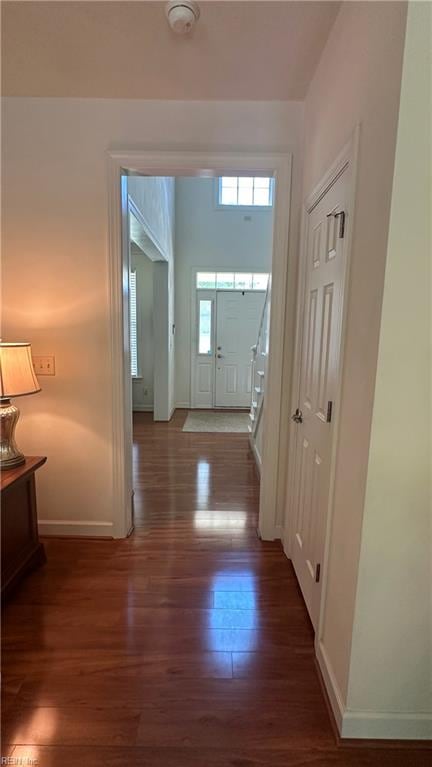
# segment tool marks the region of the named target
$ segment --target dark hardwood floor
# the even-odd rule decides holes
[[[341,748],[336,745],[314,665],[313,635],[291,566],[278,543],[261,543],[256,536],[259,488],[246,434],[182,434],[185,412],[178,411],[170,424],[153,424],[148,413],[135,416],[134,466],[135,478],[135,533],[126,541],[46,539],[48,563],[23,582],[6,607],[3,623],[3,757],[38,760],[39,767],[124,767],[307,767],[411,767],[430,764],[430,752],[392,748]]]

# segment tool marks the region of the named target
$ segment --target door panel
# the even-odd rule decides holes
[[[198,365],[197,388],[197,392],[200,394],[211,394],[212,390],[213,363],[203,363],[199,362]]]
[[[235,394],[237,391],[237,365],[225,365],[223,370],[224,376],[224,389],[227,394]]]
[[[251,346],[256,342],[265,299],[265,292],[261,291],[218,291],[217,296],[216,340],[215,405],[221,407],[249,407],[251,400]]]
[[[297,424],[294,488],[295,533],[293,537],[292,560],[313,625],[317,627],[321,592],[321,575],[328,502],[331,451],[332,427],[328,421],[329,403],[334,412],[340,353],[343,288],[345,269],[345,237],[341,227],[340,217],[333,214],[346,210],[349,179],[347,167],[309,214],[307,224],[305,257],[306,265],[304,304],[301,339],[299,406],[303,421]]]

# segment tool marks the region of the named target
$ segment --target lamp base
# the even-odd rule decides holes
[[[18,448],[15,441],[15,430],[18,420],[20,412],[18,408],[11,403],[9,399],[0,400],[0,469],[4,470],[18,466],[25,462],[25,456]]]

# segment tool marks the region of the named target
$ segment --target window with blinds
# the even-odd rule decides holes
[[[130,272],[130,291],[129,295],[130,303],[130,347],[131,369],[131,373],[132,377],[138,377],[138,363],[137,340],[137,295],[136,272],[135,270]]]

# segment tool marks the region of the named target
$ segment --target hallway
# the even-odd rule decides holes
[[[153,424],[150,413],[134,414],[135,533],[126,541],[46,540],[48,565],[32,574],[17,590],[6,609],[3,624],[4,710],[3,755],[38,759],[39,767],[125,767],[297,767],[311,765],[318,767],[413,767],[430,763],[426,750],[381,748],[337,748],[315,668],[312,630],[291,566],[278,543],[261,543],[256,536],[259,488],[246,434],[202,434],[181,432],[187,412],[178,410],[170,423]]]

